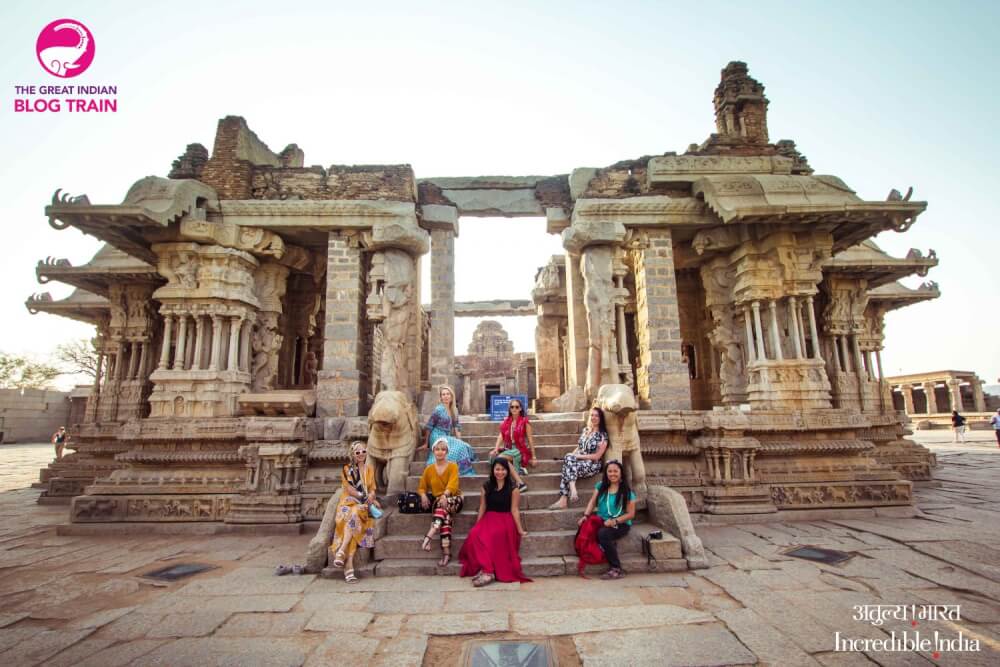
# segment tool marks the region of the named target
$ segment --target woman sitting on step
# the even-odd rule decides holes
[[[579,438],[577,448],[572,452],[565,455],[562,467],[559,490],[560,496],[548,509],[566,509],[570,500],[576,502],[579,498],[576,486],[576,480],[601,473],[601,460],[609,444],[604,414],[600,408],[594,406],[589,412],[587,424]]]
[[[442,437],[435,441],[432,450],[433,462],[425,468],[418,485],[418,490],[423,508],[428,510],[434,503],[433,516],[430,528],[423,541],[422,548],[426,551],[431,551],[431,542],[440,534],[442,555],[438,564],[442,567],[447,566],[451,557],[450,549],[453,519],[462,509],[464,501],[460,491],[459,472],[456,464],[448,460],[449,446],[448,440]],[[428,490],[433,497],[433,501],[428,495]]]
[[[375,519],[369,514],[370,507],[381,508],[376,498],[375,467],[368,465],[366,446],[363,442],[357,441],[351,444],[351,461],[342,469],[342,492],[336,509],[334,537],[330,546],[334,567],[343,567],[345,579],[349,584],[357,581],[354,571],[353,558],[358,547],[369,548],[374,547]]]
[[[597,531],[597,540],[610,566],[609,570],[603,575],[601,579],[621,579],[624,575],[618,554],[616,542],[625,536],[629,531],[636,512],[636,494],[631,490],[620,462],[612,459],[605,464],[602,480],[596,484],[595,490],[578,524],[582,525],[595,511],[604,525]]]
[[[495,580],[503,582],[525,582],[530,581],[523,573],[519,553],[521,537],[528,535],[522,527],[519,509],[520,493],[513,485],[510,472],[510,465],[505,458],[498,458],[492,463],[490,476],[483,486],[477,520],[465,541],[459,555],[461,563],[461,576],[474,576],[473,585],[477,587],[485,586]]]
[[[501,424],[494,449],[490,453],[490,461],[500,457],[507,459],[511,464],[511,475],[519,491],[524,492],[528,489],[521,477],[522,464],[526,466],[532,466],[535,459],[534,441],[530,424],[520,399],[512,399],[509,404],[508,411],[508,416]]]
[[[425,427],[428,433],[426,442],[421,448],[436,442],[443,437],[446,441],[448,446],[448,460],[455,462],[458,466],[460,476],[472,476],[476,475],[473,463],[476,459],[476,454],[473,448],[467,443],[461,440],[460,423],[453,390],[448,386],[442,386],[439,391],[439,398],[441,402],[435,407]],[[434,461],[433,453],[429,452],[427,465],[431,465]]]

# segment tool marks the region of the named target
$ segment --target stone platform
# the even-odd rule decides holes
[[[567,576],[476,589],[460,577],[365,577],[356,585],[310,576],[272,576],[274,564],[299,561],[310,536],[170,536],[150,534],[59,537],[54,528],[65,520],[66,508],[35,505],[36,489],[0,492],[0,661],[5,665],[78,665],[82,666],[247,664],[260,665],[457,665],[466,641],[491,638],[550,639],[563,664],[689,665],[994,665],[1000,658],[1000,451],[990,433],[975,433],[964,448],[945,443],[950,433],[917,434],[939,457],[938,486],[917,485],[918,516],[908,519],[876,518],[699,527],[712,567],[686,573],[631,574],[617,583]],[[902,631],[979,641],[978,651],[940,652],[835,651],[835,634],[854,640],[880,640]],[[959,604],[961,620],[874,625],[853,620],[855,604]],[[838,566],[793,559],[784,553],[801,544],[842,550],[854,556]],[[168,565],[194,562],[218,567],[177,583],[155,582],[141,575]],[[15,473],[11,449],[0,448],[0,469]],[[39,460],[51,452],[38,445]]]

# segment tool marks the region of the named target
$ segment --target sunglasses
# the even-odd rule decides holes
[[[358,454],[366,454],[366,450],[359,450],[355,452],[356,456]]]
[[[521,407],[517,405],[512,405],[511,404],[510,409],[514,409],[521,410]]]

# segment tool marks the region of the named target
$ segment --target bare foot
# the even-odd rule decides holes
[[[548,507],[548,509],[558,510],[559,509],[566,509],[568,505],[565,496],[561,496],[560,499],[555,502]]]

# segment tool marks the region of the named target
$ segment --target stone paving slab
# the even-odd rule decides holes
[[[700,625],[647,628],[620,631],[596,632],[574,637],[574,642],[581,658],[588,667],[617,667],[626,663],[633,667],[682,665],[690,667],[704,667],[728,665],[753,665],[758,663],[757,656],[746,647],[720,622]]]

